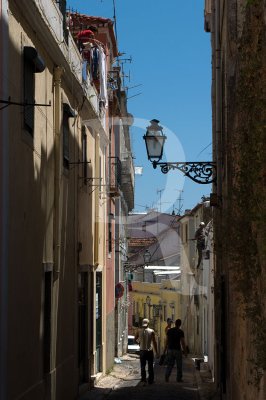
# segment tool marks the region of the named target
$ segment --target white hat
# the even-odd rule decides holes
[[[200,225],[201,226],[205,226],[205,223],[204,222],[200,222],[199,226]]]
[[[147,319],[143,319],[142,323],[142,327],[147,327],[149,323],[149,320]]]

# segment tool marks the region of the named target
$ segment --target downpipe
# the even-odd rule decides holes
[[[62,212],[61,207],[61,191],[62,169],[62,150],[61,125],[62,117],[61,106],[61,77],[64,71],[62,67],[56,67],[54,70],[54,93],[55,100],[54,107],[55,141],[54,146],[55,162],[54,185],[54,197],[55,195],[54,208],[55,215],[54,222],[54,267],[55,267],[54,271],[56,276],[58,277],[60,272],[61,244],[61,216]]]
[[[8,188],[9,172],[9,137],[10,133],[8,127],[8,107],[4,110],[0,111],[0,160],[0,349],[0,399],[3,400],[7,399],[7,376],[8,370],[7,368],[8,328],[8,251],[9,219],[9,192]],[[0,0],[0,52],[1,56],[0,61],[0,92],[2,96],[8,97],[8,66],[8,42],[9,38],[8,33],[8,4],[7,0]]]
[[[58,310],[60,282],[61,247],[61,228],[62,214],[61,197],[62,175],[62,148],[61,141],[62,143],[61,126],[62,119],[61,84],[61,77],[64,71],[62,67],[57,66],[54,70],[54,244],[53,242],[54,250],[54,263],[53,280],[54,284],[52,289],[53,293],[52,298],[52,321],[51,344],[51,364],[50,368],[51,372],[50,397],[51,400],[56,400],[56,378],[57,342],[58,320]]]

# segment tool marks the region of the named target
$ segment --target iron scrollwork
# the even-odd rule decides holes
[[[131,264],[127,262],[125,262],[124,265],[124,271],[127,272],[132,272],[136,271],[138,272],[142,271],[145,266],[146,265],[139,265]]]
[[[176,169],[180,170],[183,174],[191,179],[195,182],[201,184],[208,184],[216,182],[216,164],[213,162],[153,162],[153,166],[155,169],[158,165],[161,169],[161,172],[165,174],[172,170]]]

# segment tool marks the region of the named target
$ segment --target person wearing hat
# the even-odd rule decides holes
[[[148,363],[148,383],[151,384],[154,382],[154,370],[153,365],[154,359],[154,355],[153,348],[157,356],[158,353],[157,348],[157,343],[155,337],[155,333],[153,329],[149,328],[149,319],[144,318],[142,322],[142,327],[138,329],[138,330],[135,336],[135,340],[140,344],[140,358],[141,378],[141,382],[145,383],[147,382],[146,373],[146,363]]]
[[[200,222],[199,227],[196,231],[194,240],[198,241],[197,242],[198,260],[197,267],[195,268],[199,268],[202,258],[202,253],[205,248],[205,231],[204,233],[205,224],[204,222]]]

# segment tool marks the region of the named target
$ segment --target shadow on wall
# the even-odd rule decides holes
[[[74,169],[63,169],[61,201],[62,206],[60,235],[61,257],[60,272],[56,273],[54,263],[55,234],[54,217],[54,182],[55,150],[53,142],[54,116],[52,107],[34,106],[35,126],[32,132],[25,128],[24,121],[25,107],[11,105],[0,111],[1,122],[6,121],[9,146],[5,148],[6,155],[4,168],[8,171],[8,181],[4,183],[1,175],[1,189],[8,194],[8,235],[5,239],[8,243],[8,280],[6,279],[5,297],[1,296],[1,312],[6,306],[6,321],[1,318],[1,333],[4,323],[7,328],[6,335],[8,339],[6,356],[1,352],[1,366],[5,371],[3,386],[6,398],[23,398],[26,391],[28,398],[43,398],[43,393],[48,389],[47,380],[52,364],[57,371],[56,383],[57,389],[56,397],[74,398],[76,394],[73,388],[77,388],[77,376],[72,372],[76,369],[77,359],[77,347],[75,334],[77,330],[77,253],[76,248],[77,238],[76,219],[78,170]],[[23,101],[24,95],[23,81],[18,85],[18,77],[24,77],[23,55],[19,53],[10,40],[8,50],[9,56],[7,65],[13,68],[1,69],[1,82],[6,81],[8,86],[1,88],[1,99],[6,100],[10,97],[14,101]],[[54,99],[53,87],[48,67],[34,79],[45,82],[45,92],[36,92],[36,102],[47,104]],[[78,143],[71,134],[69,138],[70,157],[77,153]],[[41,53],[46,54],[40,43],[34,43]],[[51,359],[50,353],[55,354],[55,361]],[[10,9],[16,19],[16,10]],[[5,339],[1,335],[1,345]]]

